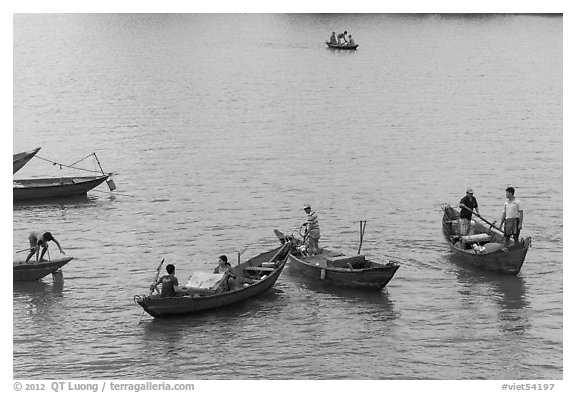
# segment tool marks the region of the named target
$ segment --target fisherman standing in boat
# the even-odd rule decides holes
[[[39,251],[42,247],[42,252],[40,255],[40,261],[44,260],[44,256],[48,249],[48,241],[53,241],[58,247],[61,254],[65,254],[61,246],[57,240],[53,236],[50,232],[33,231],[29,235],[30,251],[26,259],[26,264],[32,256],[36,253],[36,262],[39,262]]]
[[[175,266],[172,264],[168,264],[166,267],[167,274],[158,279],[155,283],[150,286],[151,291],[155,290],[158,285],[162,284],[160,293],[160,297],[172,297],[176,296],[177,292],[181,292],[179,285],[178,279],[174,276],[175,270]]]
[[[343,43],[347,43],[346,37],[347,33],[347,31],[343,31],[345,32],[338,34],[337,38],[338,44],[341,44],[341,39],[345,42]]]
[[[466,195],[461,199],[459,206],[461,209],[460,213],[459,228],[461,236],[467,236],[471,231],[471,222],[473,210],[475,209],[477,214],[480,215],[476,198],[473,195],[473,189],[469,187],[466,191]]]
[[[338,43],[335,32],[333,32],[329,40],[330,44],[337,45]]]
[[[514,243],[517,244],[519,239],[520,230],[522,229],[523,217],[523,210],[519,199],[515,197],[515,190],[512,186],[505,189],[507,199],[504,206],[504,210],[499,228],[501,229],[503,224],[505,224],[504,229],[504,244],[507,248],[511,235],[514,239]]]
[[[311,210],[311,206],[307,204],[303,207],[307,215],[307,221],[302,226],[306,226],[307,250],[310,255],[316,255],[320,253],[319,245],[318,245],[320,237],[320,231],[317,214]]]

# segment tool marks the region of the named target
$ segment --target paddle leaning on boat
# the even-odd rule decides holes
[[[462,213],[448,204],[442,206],[443,213],[442,224],[443,235],[451,249],[463,262],[478,268],[499,273],[515,275],[519,273],[531,244],[531,237],[520,238],[519,233],[522,226],[523,212],[519,203],[515,198],[509,198],[515,194],[509,191],[510,186],[507,190],[508,201],[505,206],[500,227],[496,227],[496,222],[491,223],[467,205],[460,204],[460,208],[467,212],[476,216],[481,222],[470,221],[470,226],[462,225]],[[514,236],[514,245],[509,245],[509,239]],[[502,223],[507,223],[505,230],[501,230]],[[462,228],[467,228],[466,233],[462,233]]]
[[[173,292],[169,290],[154,295],[152,290],[147,296],[136,295],[133,300],[142,307],[144,311],[156,318],[166,317],[196,313],[202,311],[219,308],[247,300],[263,293],[275,284],[285,265],[287,256],[292,247],[289,242],[279,247],[262,253],[229,269],[223,273],[196,272],[190,276],[186,285],[178,288]],[[161,263],[158,268],[156,277],[153,283],[153,288],[157,287]],[[174,280],[169,279],[172,283],[174,286]]]

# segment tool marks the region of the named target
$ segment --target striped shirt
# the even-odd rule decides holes
[[[314,212],[310,212],[307,216],[308,230],[310,232],[314,231],[319,233],[319,227],[318,218],[315,211]]]

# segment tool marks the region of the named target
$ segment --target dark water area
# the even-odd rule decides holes
[[[22,259],[30,230],[50,229],[73,260],[62,269],[62,275],[30,283],[13,283],[12,315],[13,377],[19,379],[244,379],[512,380],[563,379],[563,17],[550,15],[272,14],[18,14],[14,15],[13,154],[42,146],[38,156],[67,165],[95,151],[105,171],[115,173],[116,194],[111,195],[104,184],[80,199],[14,204],[12,213],[13,259]],[[273,228],[293,233],[305,219],[301,205],[309,202],[320,218],[321,245],[354,255],[359,243],[358,220],[368,221],[361,251],[375,261],[399,260],[401,267],[384,291],[373,293],[334,289],[306,281],[289,265],[271,290],[250,302],[195,316],[158,320],[142,315],[132,296],[146,294],[160,259],[176,265],[176,274],[182,282],[195,270],[211,271],[221,253],[234,261],[237,252],[247,246],[243,260],[277,246]],[[514,185],[525,207],[524,233],[533,243],[519,276],[507,277],[472,269],[462,264],[442,241],[442,203],[457,204],[468,186],[474,188],[483,217],[500,220],[507,185]],[[13,178],[68,175],[69,169],[35,158]],[[347,29],[359,46],[357,51],[334,51],[323,44],[332,32]]]

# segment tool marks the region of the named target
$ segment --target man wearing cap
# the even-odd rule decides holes
[[[307,247],[309,255],[316,255],[320,253],[319,245],[318,245],[320,237],[320,230],[319,226],[318,219],[316,212],[312,211],[310,205],[306,204],[304,207],[304,211],[306,212],[307,216],[307,221],[302,225],[306,227],[307,243]]]
[[[40,256],[40,261],[42,261],[44,256],[48,249],[48,241],[52,241],[59,247],[60,253],[65,254],[65,253],[59,243],[52,235],[50,232],[33,231],[29,235],[30,251],[26,259],[26,264],[32,256],[36,253],[36,263],[39,259],[39,251],[42,247],[42,252]]]
[[[473,210],[474,208],[479,216],[480,215],[476,198],[473,195],[473,189],[469,187],[466,191],[466,195],[461,200],[459,206],[461,208],[459,224],[460,230],[460,235],[465,236],[469,234],[471,229],[471,221]]]

